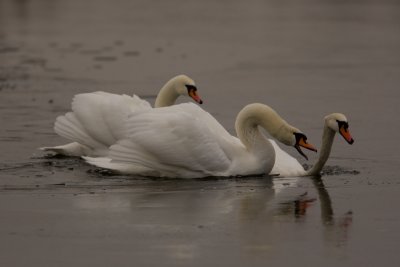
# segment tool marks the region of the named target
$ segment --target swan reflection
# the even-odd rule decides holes
[[[307,214],[307,210],[319,202],[320,210],[320,220],[324,234],[325,241],[340,246],[344,245],[347,241],[350,229],[353,219],[353,212],[350,210],[338,216],[335,216],[331,197],[330,196],[328,190],[320,176],[314,176],[316,177],[301,178],[301,180],[294,178],[289,181],[284,181],[287,187],[288,191],[292,191],[292,193],[284,192],[285,191],[282,185],[282,181],[278,179],[274,179],[274,186],[276,186],[280,194],[275,197],[274,202],[278,203],[277,208],[277,213],[281,216],[292,216],[297,219],[296,222],[301,222]],[[304,184],[308,182],[311,182],[316,191],[317,197],[316,197],[307,190],[311,189]],[[299,193],[299,188],[303,188],[306,192]]]
[[[329,247],[346,245],[352,221],[352,212],[347,212],[340,216],[335,216],[332,200],[326,187],[320,177],[283,179],[266,176],[225,179],[178,179],[172,180],[164,179],[141,179],[136,181],[131,179],[126,187],[106,190],[106,193],[99,193],[88,195],[79,195],[73,199],[75,205],[89,214],[104,217],[106,221],[111,217],[118,217],[117,225],[132,235],[143,235],[149,239],[168,237],[168,242],[161,242],[157,248],[170,258],[196,257],[195,251],[209,249],[203,245],[205,239],[208,243],[219,242],[231,249],[254,255],[261,253],[275,253],[291,242],[297,242],[306,238],[316,242],[321,241]],[[318,204],[321,210],[319,218]]]

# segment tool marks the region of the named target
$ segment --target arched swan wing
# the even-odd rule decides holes
[[[106,148],[113,144],[118,140],[124,138],[125,128],[125,123],[129,115],[135,113],[140,113],[151,109],[150,104],[136,96],[131,97],[127,95],[119,95],[103,92],[88,93],[79,94],[74,97],[72,104],[72,111],[63,116],[58,117],[55,124],[55,131],[60,135],[66,138],[88,146],[92,148]]]
[[[227,145],[227,139],[232,138],[214,118],[206,112],[197,106],[191,103],[187,103],[164,108],[153,109],[148,112],[132,115],[127,122],[127,134],[128,138],[121,140],[116,144],[111,146],[109,156],[113,163],[127,163],[133,166],[138,166],[138,169],[145,167],[156,172],[142,174],[146,175],[188,177],[204,176],[204,174],[211,175],[217,175],[221,174],[229,168],[231,162],[229,156],[225,153],[224,149]]]

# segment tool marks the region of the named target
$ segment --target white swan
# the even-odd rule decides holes
[[[129,115],[145,112],[151,110],[150,104],[146,101],[141,99],[137,96],[119,95],[98,91],[100,92],[77,94],[72,101],[72,111],[63,116],[59,116],[56,120],[54,129],[57,134],[74,142],[64,145],[53,147],[42,147],[41,150],[50,151],[69,156],[105,156],[108,152],[108,148],[118,140],[124,138],[125,128],[125,122]],[[161,89],[155,101],[155,107],[158,108],[173,105],[180,95],[190,96],[198,103],[203,104],[197,93],[197,89],[193,80],[184,75],[179,75],[168,81]]]
[[[291,126],[285,121],[271,108],[262,104],[251,104],[243,108],[237,116],[235,126],[238,138],[231,135],[208,113],[196,105],[189,103],[163,108],[153,109],[148,112],[132,115],[127,122],[127,138],[121,140],[111,147],[107,158],[96,158],[84,157],[88,163],[105,168],[128,174],[134,174],[146,176],[192,178],[212,176],[225,176],[252,175],[270,173],[275,161],[275,153],[273,147],[260,131],[259,126],[263,128],[272,136],[287,145],[294,146],[300,151],[299,146],[314,150],[313,146],[306,142],[306,136],[299,130]]]
[[[322,169],[329,157],[336,132],[339,132],[343,137],[349,144],[353,144],[354,141],[350,133],[349,129],[348,121],[345,115],[338,113],[333,113],[324,117],[324,127],[322,139],[322,146],[320,152],[319,157],[317,161],[312,168],[306,171],[300,163],[296,159],[292,157],[284,151],[274,142],[273,143],[276,153],[276,157],[275,164],[270,174],[278,174],[281,176],[289,177],[290,176],[312,176],[319,175]]]

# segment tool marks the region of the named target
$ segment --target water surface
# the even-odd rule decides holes
[[[396,207],[400,196],[398,132],[400,65],[400,5],[391,0],[379,1],[221,1],[58,1],[0,0],[0,116],[2,127],[0,134],[0,265],[5,266],[110,266],[159,266],[291,266],[295,264],[311,266],[396,266],[400,259],[398,252],[400,215]],[[287,121],[303,130],[315,145],[320,146],[324,115],[334,112],[346,113],[355,142],[351,147],[338,136],[323,178],[294,178],[258,177],[223,179],[177,180],[119,176],[90,167],[78,159],[45,157],[36,147],[66,143],[52,131],[54,119],[69,110],[72,97],[77,93],[101,90],[117,93],[138,94],[153,103],[159,88],[171,77],[184,72],[194,79],[205,102],[203,108],[210,112],[233,134],[235,115],[245,105],[252,102],[266,103],[278,111]],[[289,152],[304,162],[291,147]],[[311,165],[317,157],[309,153]]]

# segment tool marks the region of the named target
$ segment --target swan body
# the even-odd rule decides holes
[[[42,147],[41,150],[50,151],[69,156],[103,156],[107,155],[109,147],[125,136],[125,122],[130,115],[147,112],[152,109],[150,104],[146,101],[141,99],[137,96],[119,95],[100,91],[98,92],[79,94],[75,96],[72,102],[72,111],[64,115],[57,117],[54,128],[56,133],[74,142],[65,145],[53,147]],[[176,100],[180,95],[184,95],[192,97],[195,101],[201,104],[203,102],[197,94],[197,89],[193,80],[184,75],[179,75],[168,81],[161,89],[156,99],[155,104],[156,108],[169,106],[174,104]]]
[[[189,103],[164,108],[152,109],[147,112],[131,115],[127,122],[127,138],[120,140],[110,147],[110,152],[106,158],[97,158],[85,157],[86,161],[91,164],[123,173],[147,176],[162,177],[194,178],[212,176],[239,176],[269,173],[274,165],[275,161],[275,153],[272,144],[261,133],[259,127],[264,128],[270,135],[286,145],[295,146],[298,142],[296,135],[299,134],[306,138],[298,129],[291,126],[285,121],[271,108],[262,104],[251,104],[242,109],[237,116],[235,126],[238,137],[232,136],[208,113],[196,105]]]
[[[305,170],[301,164],[294,158],[284,151],[274,142],[272,142],[275,150],[276,156],[275,164],[271,172],[273,174],[278,174],[281,176],[289,177],[290,176],[312,176],[319,175],[323,167],[327,161],[329,157],[333,143],[334,139],[336,133],[339,132],[348,143],[352,144],[354,141],[350,134],[348,127],[348,121],[345,115],[340,113],[332,113],[324,118],[324,128],[322,138],[322,144],[318,160],[311,169]]]

